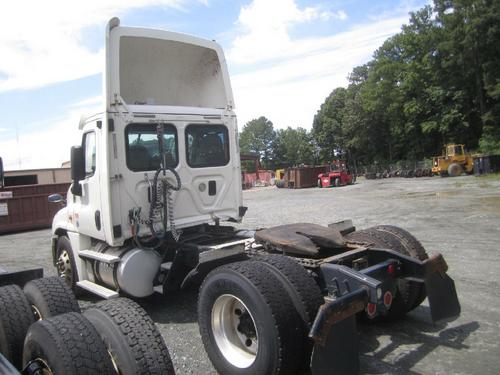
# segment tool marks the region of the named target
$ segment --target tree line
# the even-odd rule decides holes
[[[434,0],[434,4],[411,13],[409,23],[403,26],[401,32],[387,39],[366,64],[354,68],[348,77],[348,87],[334,88],[314,117],[311,131],[301,128],[274,129],[271,121],[264,117],[250,121],[244,127],[239,139],[242,152],[259,152],[265,168],[328,162],[340,154],[351,155],[359,164],[390,163],[405,159],[416,160],[439,154],[443,143],[464,143],[468,149],[489,153],[500,153],[500,0]]]

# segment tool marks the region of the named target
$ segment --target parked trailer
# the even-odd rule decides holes
[[[50,194],[57,193],[64,197],[69,187],[68,183],[61,184],[31,185],[6,187],[0,190],[0,234],[24,230],[30,230],[50,227],[54,216],[60,208],[56,205],[47,203],[47,198]]]
[[[57,213],[53,221],[52,255],[57,271],[75,291],[84,289],[107,299],[117,298],[122,293],[138,298],[186,288],[191,285],[199,286],[198,321],[205,350],[218,372],[226,374],[292,374],[310,369],[313,374],[353,374],[359,371],[355,315],[364,315],[368,319],[397,319],[416,307],[428,296],[432,320],[437,321],[458,317],[460,308],[453,280],[446,274],[447,266],[441,255],[428,256],[420,243],[408,232],[396,227],[382,226],[356,231],[350,220],[326,226],[304,223],[291,224],[253,231],[243,230],[221,222],[240,222],[246,211],[242,201],[241,171],[233,97],[222,48],[215,42],[166,31],[122,27],[116,17],[108,23],[106,35],[105,107],[102,113],[81,120],[82,144],[71,149],[72,185],[68,193],[67,206]],[[303,169],[287,182],[296,188],[316,185],[319,168]],[[51,196],[52,201],[61,201],[61,196]]]

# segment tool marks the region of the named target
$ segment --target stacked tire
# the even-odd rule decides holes
[[[29,281],[22,290],[17,284],[0,287],[0,351],[17,369],[27,374],[51,373],[72,375],[81,374],[175,374],[168,350],[155,324],[143,309],[136,303],[125,298],[100,302],[82,313],[74,294],[61,277],[51,277]]]

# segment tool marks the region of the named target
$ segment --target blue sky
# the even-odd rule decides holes
[[[224,48],[231,77],[240,127],[253,118],[263,115],[269,118],[277,128],[301,126],[310,129],[314,115],[325,98],[335,87],[347,85],[347,75],[353,67],[367,62],[377,47],[388,37],[398,32],[402,24],[408,22],[408,13],[422,7],[429,2],[418,0],[392,0],[375,2],[366,0],[324,1],[280,0],[227,1],[223,0],[90,0],[77,2],[67,0],[19,1],[4,4],[0,19],[0,150],[6,170],[57,167],[69,158],[69,146],[79,143],[78,122],[80,115],[99,110],[103,65],[104,27],[109,18],[119,15],[122,25],[158,28],[187,33],[218,41]]]

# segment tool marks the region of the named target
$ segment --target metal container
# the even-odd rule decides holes
[[[63,183],[59,184],[33,185],[7,187],[0,189],[0,234],[17,231],[45,228],[50,227],[55,213],[61,208],[61,204],[49,203],[47,199],[50,194],[58,193],[65,197],[70,184],[68,183]]]
[[[324,166],[309,166],[289,168],[285,170],[285,174],[286,186],[289,188],[296,189],[313,187],[317,186],[318,176],[319,174],[324,173],[328,171],[328,166],[326,165]]]
[[[493,173],[500,173],[500,155],[489,155],[483,156],[476,156],[473,158],[474,168],[474,174],[477,175]]]

